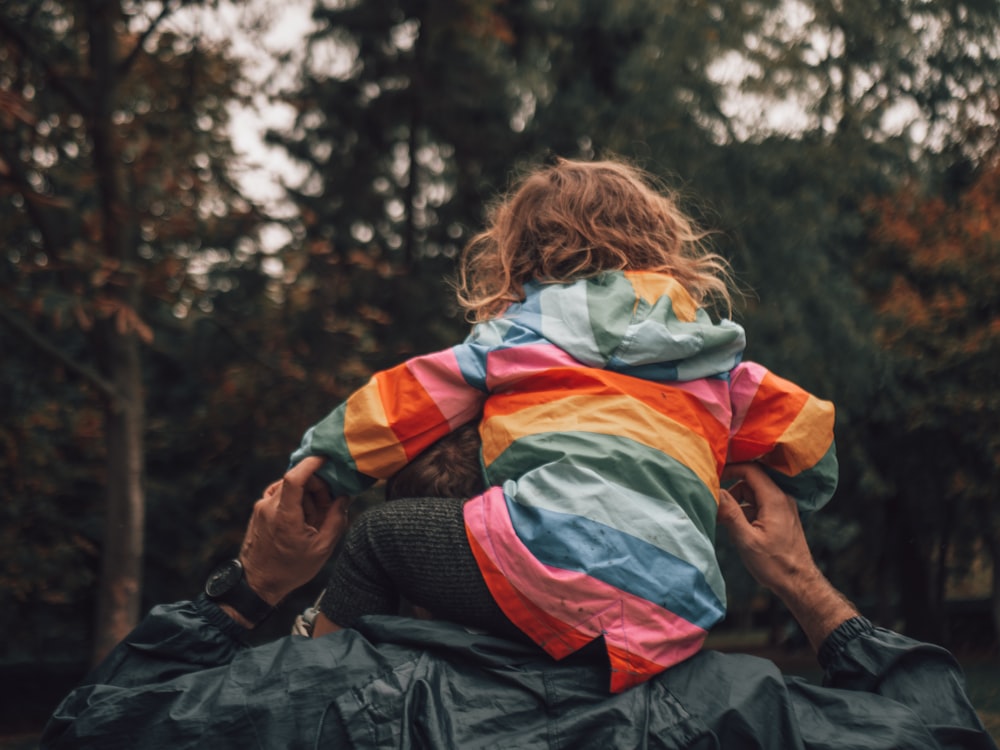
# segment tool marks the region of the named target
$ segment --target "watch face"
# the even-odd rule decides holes
[[[243,574],[242,567],[238,560],[231,560],[217,567],[209,577],[205,586],[205,593],[210,597],[216,597],[224,595],[234,587],[241,579]]]

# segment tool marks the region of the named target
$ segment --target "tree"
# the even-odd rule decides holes
[[[164,30],[166,22],[182,3],[164,3],[155,16],[147,16],[147,5],[122,0],[68,1],[47,3],[11,2],[0,13],[0,38],[4,39],[1,106],[8,125],[0,135],[1,189],[10,199],[0,217],[8,242],[2,277],[2,321],[8,329],[86,386],[86,404],[99,402],[102,417],[88,426],[91,437],[103,436],[105,502],[94,658],[99,658],[133,626],[139,613],[142,578],[146,420],[142,349],[153,342],[155,327],[175,323],[200,292],[204,275],[196,272],[217,252],[253,229],[256,218],[230,183],[225,170],[231,152],[225,139],[226,103],[233,99],[239,70],[219,51]],[[57,473],[61,466],[41,467]]]
[[[1000,306],[996,292],[1000,271],[1000,159],[985,159],[968,184],[946,185],[936,195],[910,183],[897,194],[873,201],[867,206],[876,249],[861,267],[880,315],[876,337],[892,358],[894,378],[892,396],[882,414],[883,455],[893,487],[892,514],[893,541],[902,552],[901,559],[922,570],[923,576],[903,575],[904,612],[913,627],[920,622],[933,638],[945,635],[940,615],[950,566],[968,564],[977,549],[986,549],[993,562],[993,616],[996,634],[1000,634],[1000,497],[1000,446],[995,417],[1000,409],[1000,389],[995,378],[1000,362]]]
[[[398,363],[406,354],[438,348],[461,337],[464,323],[457,318],[445,277],[452,272],[459,248],[480,224],[484,202],[505,178],[517,135],[509,123],[519,101],[512,88],[511,33],[505,5],[491,0],[398,0],[382,3],[315,4],[316,29],[308,39],[308,54],[294,84],[279,94],[296,112],[296,124],[287,132],[271,132],[268,138],[304,168],[305,177],[288,188],[301,218],[294,241],[282,251],[291,284],[285,302],[285,329],[319,389],[303,392],[302,430],[378,368]]]

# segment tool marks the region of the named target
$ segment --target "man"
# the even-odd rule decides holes
[[[305,461],[269,489],[255,507],[239,557],[251,595],[228,604],[225,585],[212,584],[218,604],[208,598],[157,607],[87,680],[59,705],[43,735],[43,748],[206,747],[271,748],[408,747],[739,748],[995,748],[964,693],[959,667],[949,652],[870,625],[825,579],[812,561],[794,504],[755,466],[732,467],[733,495],[724,492],[718,515],[751,573],[782,598],[805,631],[825,670],[824,688],[782,676],[773,663],[755,657],[703,651],[644,684],[620,694],[607,694],[606,665],[581,654],[556,663],[533,647],[469,631],[451,623],[381,617],[365,619],[355,628],[314,639],[292,636],[250,649],[239,638],[263,613],[251,604],[259,596],[264,611],[317,574],[346,525],[345,500],[330,503],[310,477],[312,466]]]

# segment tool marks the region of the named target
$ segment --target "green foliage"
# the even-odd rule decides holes
[[[971,183],[946,196],[927,195],[912,183],[893,196],[870,203],[869,214],[875,247],[861,267],[879,316],[875,337],[890,357],[892,378],[885,405],[876,417],[883,439],[881,447],[882,467],[892,487],[891,508],[903,519],[897,544],[927,572],[904,602],[912,618],[919,611],[938,612],[952,568],[962,572],[980,550],[1000,550],[1000,517],[997,482],[1000,477],[1000,446],[995,417],[1000,409],[1000,391],[995,376],[1000,363],[1000,311],[996,292],[1000,262],[1000,171],[995,157],[983,163]],[[993,559],[994,575],[1000,568],[1000,560]],[[933,616],[926,618],[941,631]]]
[[[103,528],[105,489],[124,486],[133,470],[107,448],[143,438],[113,433],[123,411],[143,409],[128,393],[129,382],[122,367],[123,342],[138,340],[151,347],[196,304],[208,310],[212,292],[232,286],[206,274],[209,267],[239,263],[233,251],[257,220],[249,203],[239,197],[227,178],[234,161],[225,127],[239,72],[222,50],[204,47],[158,28],[172,8],[153,19],[142,6],[68,2],[11,2],[0,11],[0,115],[5,125],[0,131],[0,228],[6,240],[0,266],[0,325],[4,338],[3,382],[11,400],[0,434],[2,470],[10,479],[5,505],[4,540],[20,539],[0,563],[0,597],[6,617],[14,617],[18,636],[4,644],[7,659],[43,652],[56,659],[90,636],[97,558],[124,534],[112,521],[110,538]],[[51,605],[63,613],[41,629],[31,626]]]
[[[5,634],[6,652],[19,654],[21,659],[41,661],[76,658],[89,647],[89,629],[78,626],[92,614],[89,600],[97,575],[98,550],[94,541],[98,531],[94,522],[101,477],[95,469],[102,449],[102,418],[81,389],[67,387],[66,372],[24,352],[12,357],[14,341],[0,328],[0,351],[4,351],[4,385],[0,399],[0,484],[4,489],[4,501],[0,506],[0,629]]]
[[[492,2],[457,0],[450,2],[357,3],[331,7],[319,3],[314,12],[320,28],[309,40],[309,55],[295,87],[282,95],[297,111],[296,126],[289,132],[269,135],[308,170],[305,179],[290,191],[301,214],[303,241],[286,250],[285,264],[298,275],[289,296],[290,324],[327,374],[337,372],[352,385],[378,367],[397,362],[407,352],[434,348],[457,336],[462,324],[446,322],[450,293],[442,280],[470,232],[480,223],[483,202],[508,167],[514,136],[508,120],[518,101],[511,86],[510,29],[502,7]],[[336,52],[347,59],[320,67],[318,60],[329,61]]]

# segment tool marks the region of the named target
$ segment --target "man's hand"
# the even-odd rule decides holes
[[[349,498],[343,496],[331,501],[326,484],[313,474],[324,461],[319,457],[308,457],[288,471],[283,478],[266,489],[263,498],[257,501],[241,548],[240,559],[245,569],[247,581],[257,594],[273,605],[277,605],[284,597],[316,576],[329,557],[348,525],[347,510]]]
[[[760,584],[772,590],[784,603],[800,625],[816,651],[831,632],[842,623],[859,613],[826,579],[815,564],[807,543],[795,501],[783,493],[759,466],[752,463],[728,466],[722,478],[739,480],[729,491],[721,490],[718,522],[725,527],[746,568]]]
[[[752,464],[742,464],[727,467],[723,479],[738,480],[728,491],[721,491],[718,520],[727,530],[745,566],[757,582],[781,595],[785,589],[815,568],[794,499],[784,494],[759,466]]]

